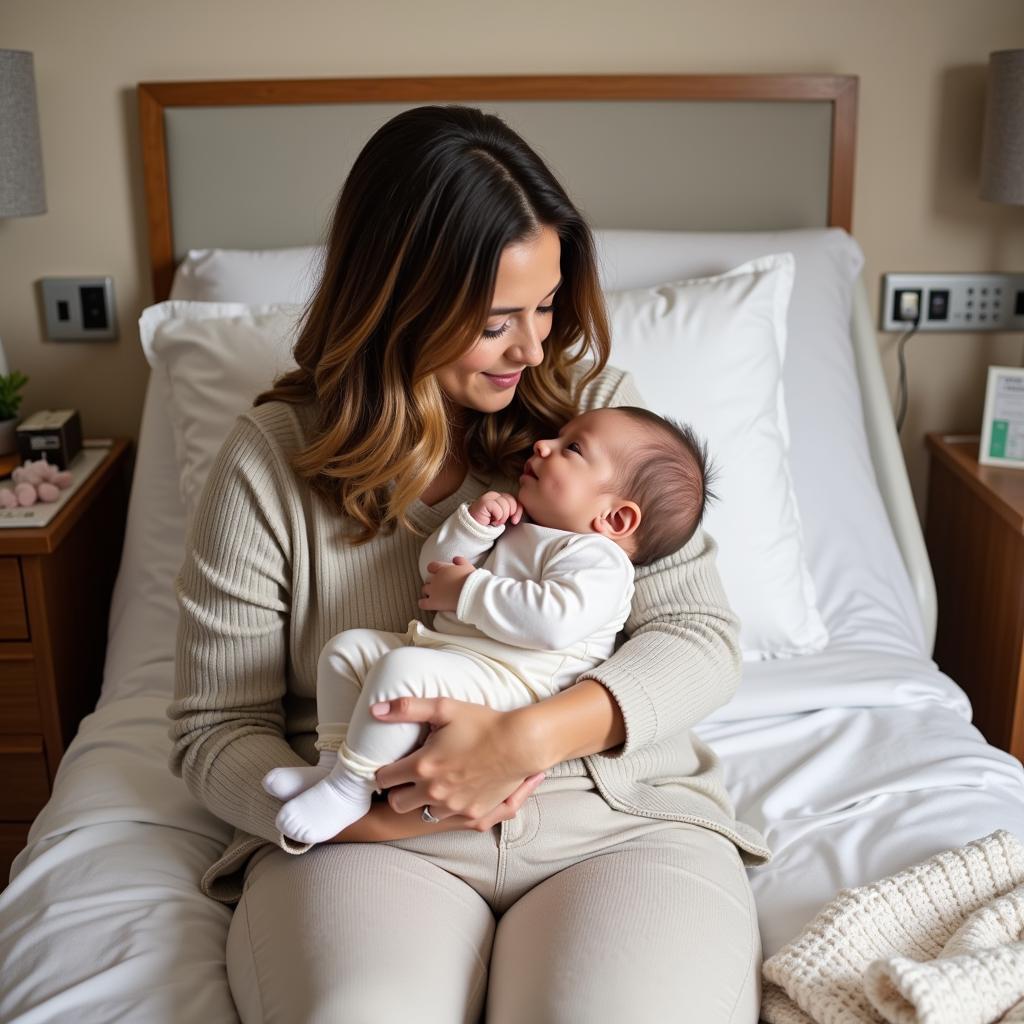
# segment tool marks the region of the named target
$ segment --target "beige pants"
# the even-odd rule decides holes
[[[269,846],[262,848],[247,868],[244,892],[231,921],[227,950],[228,978],[242,1021],[307,1024],[597,1024],[755,1024],[759,1015],[760,942],[752,894],[736,848],[728,839],[702,827],[643,818],[611,810],[588,778],[546,779],[515,818],[485,833],[452,831],[390,843],[321,845],[298,857]]]

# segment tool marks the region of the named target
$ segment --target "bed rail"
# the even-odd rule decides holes
[[[921,525],[917,512],[892,412],[892,407],[885,381],[865,285],[862,277],[854,290],[851,330],[869,447],[879,488],[920,609],[928,654],[933,651],[937,622],[937,602],[935,585]]]

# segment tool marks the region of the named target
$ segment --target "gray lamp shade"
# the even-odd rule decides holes
[[[0,217],[13,217],[45,213],[46,205],[33,62],[31,52],[0,49]]]
[[[983,146],[980,197],[993,202],[1011,204],[1024,204],[1024,50],[1018,49],[990,53]]]

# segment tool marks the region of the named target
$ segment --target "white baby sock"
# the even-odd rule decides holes
[[[352,772],[340,762],[328,776],[298,796],[285,803],[277,816],[275,823],[282,833],[301,843],[318,843],[333,837],[370,811],[371,797],[376,785],[373,778],[365,778]]]
[[[273,769],[266,774],[262,782],[265,791],[283,801],[288,801],[309,789],[327,777],[337,762],[337,752],[333,750],[321,750],[317,766],[291,767],[281,767]]]

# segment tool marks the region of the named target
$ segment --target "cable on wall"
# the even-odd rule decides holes
[[[906,416],[909,393],[905,351],[906,344],[917,331],[920,320],[919,315],[913,322],[910,328],[901,335],[897,343],[897,353],[899,364],[899,378],[896,423],[897,434],[900,433]]]

